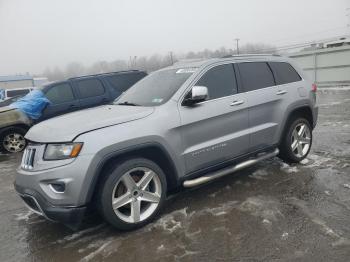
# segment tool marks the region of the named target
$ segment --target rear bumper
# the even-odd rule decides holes
[[[45,217],[47,219],[52,221],[59,222],[71,227],[75,227],[79,225],[82,221],[85,215],[86,211],[86,207],[84,206],[79,207],[63,206],[55,206],[48,202],[37,192],[33,190],[25,188],[16,184],[15,183],[15,188],[17,192],[23,200],[28,208],[34,212]]]
[[[317,123],[318,117],[318,113],[319,109],[318,106],[314,106],[312,113],[313,113],[313,128],[315,128]]]

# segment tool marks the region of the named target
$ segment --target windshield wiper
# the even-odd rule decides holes
[[[134,106],[141,106],[137,104],[131,102],[125,101],[126,102],[118,103],[117,104],[117,105],[121,105]]]

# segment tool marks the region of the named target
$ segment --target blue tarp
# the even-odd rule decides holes
[[[42,91],[38,90],[34,90],[26,95],[15,102],[9,105],[9,107],[18,109],[19,110],[26,114],[26,115],[32,119],[36,119],[40,118],[41,115],[46,106],[51,103],[46,97]]]

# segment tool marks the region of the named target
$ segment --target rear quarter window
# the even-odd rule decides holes
[[[277,86],[278,85],[285,84],[300,81],[302,80],[300,76],[296,71],[289,63],[283,62],[269,62],[269,64],[275,76]]]

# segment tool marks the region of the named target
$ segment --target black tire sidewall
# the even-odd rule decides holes
[[[311,149],[313,137],[312,133],[312,129],[310,124],[309,121],[304,118],[300,117],[291,121],[282,143],[280,148],[281,152],[281,158],[289,162],[293,163],[297,163],[301,161],[306,158],[309,153]],[[310,146],[307,153],[302,157],[297,157],[293,152],[291,148],[292,138],[292,133],[296,126],[301,123],[306,124],[309,129],[311,138],[310,141]]]
[[[166,198],[166,194],[167,186],[165,174],[162,170],[157,164],[150,160],[142,158],[136,158],[132,159],[127,159],[120,163],[106,175],[104,182],[100,185],[100,191],[98,199],[99,201],[99,210],[102,215],[105,219],[108,222],[116,228],[120,230],[131,230],[139,228],[152,221],[159,213],[163,205]],[[120,180],[121,176],[131,169],[140,166],[149,168],[153,170],[158,176],[161,182],[162,190],[160,201],[158,207],[150,217],[140,222],[136,223],[129,223],[122,220],[116,215],[113,209],[112,204],[112,194],[115,184]]]
[[[11,127],[9,128],[3,129],[0,133],[0,150],[1,152],[10,153],[14,153],[16,152],[11,152],[5,149],[4,145],[3,144],[4,138],[9,134],[13,133],[17,133],[23,136],[24,137],[27,131],[23,128],[19,127]],[[25,140],[26,144],[23,148],[24,149],[26,147],[27,143]],[[20,152],[24,150],[19,151]]]

